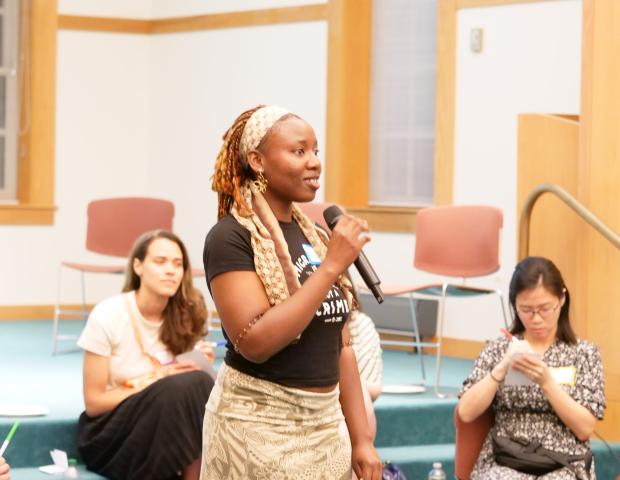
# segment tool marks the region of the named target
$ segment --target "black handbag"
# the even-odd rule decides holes
[[[589,480],[589,475],[592,459],[592,453],[589,449],[586,454],[578,455],[570,455],[543,448],[539,442],[505,437],[499,435],[494,431],[492,435],[492,447],[496,463],[524,473],[535,475],[543,475],[564,467],[571,470],[579,480]],[[579,472],[572,462],[585,460],[586,476]]]

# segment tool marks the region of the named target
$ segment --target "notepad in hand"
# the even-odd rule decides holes
[[[525,355],[532,357],[541,358],[540,354],[532,352],[517,352],[512,355],[511,363],[509,367],[508,372],[504,380],[504,385],[513,385],[517,386],[522,385],[535,385],[535,383],[526,375],[520,371],[513,368],[513,361]]]
[[[176,357],[176,360],[180,362],[187,361],[195,363],[199,368],[209,374],[212,378],[216,378],[216,374],[211,363],[200,350],[196,349],[191,350],[181,354]]]

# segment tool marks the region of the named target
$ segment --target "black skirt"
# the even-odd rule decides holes
[[[202,370],[169,376],[157,381],[142,391],[126,399],[112,411],[97,417],[88,417],[84,411],[80,417],[78,427],[78,450],[89,470],[111,479],[140,479],[165,480],[178,478],[181,472],[201,455],[202,441],[202,428],[205,406],[213,385],[213,379]]]

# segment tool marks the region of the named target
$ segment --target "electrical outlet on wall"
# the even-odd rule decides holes
[[[481,53],[483,46],[483,28],[472,28],[470,31],[470,50],[475,53]]]

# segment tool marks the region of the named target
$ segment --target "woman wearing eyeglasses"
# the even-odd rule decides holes
[[[487,436],[471,476],[472,480],[515,479],[519,480],[540,479],[596,479],[589,442],[597,421],[603,418],[605,407],[603,369],[599,349],[591,343],[577,338],[569,322],[569,294],[558,268],[548,259],[537,257],[527,257],[516,266],[510,283],[509,302],[515,315],[510,338],[500,338],[489,342],[476,361],[472,372],[463,384],[458,405],[458,413],[463,422],[472,422],[491,406],[495,416],[495,424]],[[521,454],[514,454],[514,443],[531,446],[536,456],[524,461]],[[551,464],[534,474],[535,463],[542,458]],[[535,450],[536,442],[545,450]]]

